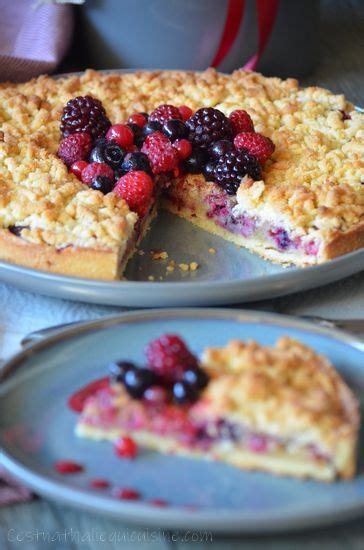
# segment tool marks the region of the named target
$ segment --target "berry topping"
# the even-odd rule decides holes
[[[164,104],[159,106],[154,110],[152,112],[149,117],[149,121],[156,121],[163,125],[167,121],[173,119],[178,119],[182,120],[182,116],[178,108],[172,105]]]
[[[80,181],[82,176],[82,171],[85,169],[88,164],[87,162],[83,160],[80,160],[75,162],[71,165],[70,170]]]
[[[186,370],[183,375],[183,381],[194,387],[195,389],[200,390],[206,387],[208,383],[208,377],[204,370],[199,367],[197,367],[190,369]]]
[[[234,146],[232,142],[227,140],[219,140],[211,145],[209,149],[209,153],[214,159],[218,159],[220,157],[224,154],[234,149]]]
[[[118,438],[113,445],[115,453],[120,457],[125,458],[135,458],[137,454],[138,450],[137,446],[133,439],[129,437],[126,436]]]
[[[121,147],[125,149],[133,145],[134,141],[134,134],[130,127],[124,124],[117,124],[112,126],[111,126],[106,135],[107,141],[113,141],[117,143]]]
[[[95,478],[97,479],[92,479],[90,482],[90,486],[95,489],[104,489],[110,487],[110,483],[106,480],[101,478]]]
[[[247,175],[254,180],[261,180],[261,169],[257,160],[254,156],[250,155],[244,151],[238,151],[234,150],[222,155],[218,160],[214,172],[215,179],[219,186],[223,188],[228,194],[232,195],[236,193],[241,183],[242,178]]]
[[[180,160],[184,160],[188,158],[191,155],[192,151],[192,146],[190,142],[186,139],[182,139],[174,141],[173,146],[176,150],[179,158]]]
[[[109,365],[109,369],[111,376],[112,381],[117,382],[124,382],[124,378],[127,371],[137,368],[132,362],[126,361],[114,361]]]
[[[110,193],[113,189],[114,185],[113,179],[112,181],[109,177],[103,176],[97,176],[93,181],[91,185],[91,188],[98,191],[102,192],[104,194]]]
[[[114,141],[107,142],[106,140],[99,140],[92,150],[89,158],[90,162],[106,163],[110,165],[114,170],[120,167],[122,162],[125,155],[125,151]]]
[[[141,152],[134,152],[132,153],[128,153],[125,157],[121,167],[122,171],[125,173],[133,171],[143,171],[149,174],[152,174],[148,156]]]
[[[153,182],[150,176],[144,171],[134,171],[128,173],[120,178],[117,182],[114,188],[115,193],[126,201],[130,209],[135,212],[142,218],[147,212],[151,204],[154,190]]]
[[[188,131],[185,125],[181,120],[175,119],[171,119],[164,123],[163,128],[163,132],[172,142],[178,139],[183,139],[188,137]]]
[[[147,117],[143,114],[141,113],[137,113],[132,115],[131,115],[128,120],[128,123],[131,124],[135,124],[139,126],[141,129],[145,125],[147,121]]]
[[[192,116],[193,112],[193,110],[189,107],[185,105],[183,105],[178,108],[183,121],[185,121]]]
[[[207,156],[204,150],[197,148],[195,148],[187,159],[182,162],[182,167],[185,172],[195,174],[202,173],[205,164],[207,159]]]
[[[57,471],[58,472],[62,474],[73,474],[83,472],[84,468],[81,464],[71,461],[65,460],[55,462],[54,467]]]
[[[192,403],[197,400],[198,396],[198,392],[196,388],[190,384],[184,381],[176,382],[173,386],[173,398],[175,402],[179,405],[183,405],[185,404]]]
[[[252,120],[249,114],[244,110],[234,110],[229,116],[229,120],[230,120],[234,135],[235,135],[241,132],[254,132],[254,125]]]
[[[144,128],[142,128],[138,125],[134,123],[127,123],[127,127],[133,132],[134,138],[134,143],[137,147],[141,147],[144,140]],[[132,146],[127,147],[128,151],[131,151],[132,147]]]
[[[155,132],[161,132],[163,127],[158,121],[151,121],[149,120],[143,129],[143,134],[144,138],[148,135],[152,134]]]
[[[172,383],[177,380],[182,378],[184,372],[189,369],[197,366],[197,360],[189,350],[184,342],[179,336],[171,334],[165,334],[159,338],[150,342],[146,349],[146,355],[148,367],[158,375],[162,381],[168,384]]]
[[[168,396],[166,391],[164,387],[154,385],[147,389],[144,394],[143,397],[148,403],[155,405],[166,403],[168,399]]]
[[[87,165],[82,172],[82,182],[87,185],[91,186],[93,182],[97,176],[104,176],[112,180],[113,178],[113,170],[108,164],[104,163],[98,163],[94,162]]]
[[[101,101],[88,95],[84,96],[79,96],[70,100],[66,105],[63,110],[60,129],[62,134],[65,136],[76,133],[83,132],[89,133],[93,139],[104,136],[111,124],[107,116]]]
[[[214,173],[215,167],[215,162],[211,161],[208,161],[204,166],[202,172],[206,180],[206,181],[211,182],[215,181],[215,177]]]
[[[78,134],[70,135],[62,140],[59,146],[58,151],[58,155],[67,166],[70,166],[77,161],[88,159],[87,158],[90,152],[92,145],[92,141],[89,133],[80,133]]]
[[[147,155],[153,172],[155,174],[171,171],[178,166],[178,156],[176,151],[166,136],[160,132],[156,132],[147,136],[143,145],[141,151]]]
[[[156,384],[157,380],[156,374],[152,370],[144,368],[136,368],[128,370],[127,371],[124,376],[124,384],[126,389],[130,396],[136,399],[141,399],[147,389]]]
[[[269,138],[258,133],[250,132],[244,132],[238,134],[234,139],[234,144],[237,149],[246,149],[250,154],[255,156],[260,163],[264,163],[271,156],[275,149],[273,142]]]
[[[126,488],[118,488],[113,491],[113,496],[120,499],[127,500],[139,500],[141,497],[141,493],[136,490],[132,488],[124,487]]]
[[[232,137],[232,128],[229,120],[220,110],[210,107],[200,109],[185,122],[189,130],[189,139],[196,145],[203,147],[207,147],[212,143],[219,140]]]

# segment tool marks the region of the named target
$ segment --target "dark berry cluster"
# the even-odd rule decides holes
[[[153,177],[165,172],[177,176],[184,173],[203,174],[208,182],[215,182],[230,194],[235,194],[245,175],[257,181],[262,177],[260,165],[270,157],[274,150],[274,146],[270,139],[254,131],[253,123],[248,113],[242,110],[234,111],[228,118],[220,110],[210,107],[201,108],[194,113],[188,106],[177,107],[167,104],[159,105],[149,115],[144,112],[132,114],[126,123],[111,124],[100,101],[90,96],[79,96],[69,101],[63,111],[60,129],[63,137],[58,150],[58,155],[75,175],[85,184],[105,194],[113,191],[126,201],[131,209],[141,216],[145,215],[153,202]]]
[[[181,405],[192,403],[197,400],[200,392],[208,384],[208,377],[204,370],[199,366],[196,358],[190,351],[183,340],[177,335],[166,334],[158,339],[154,340],[147,346],[146,353],[147,362],[146,367],[139,367],[128,361],[120,361],[110,364],[111,380],[116,383],[122,383],[130,396],[135,399],[143,399],[156,405],[169,402],[173,400],[176,404]]]

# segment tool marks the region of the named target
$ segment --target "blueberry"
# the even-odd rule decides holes
[[[210,154],[213,158],[217,159],[224,154],[232,150],[234,147],[233,143],[227,140],[219,140],[211,145],[209,149]]]
[[[172,142],[178,139],[183,139],[187,138],[188,134],[188,130],[184,123],[180,120],[176,119],[170,119],[164,123],[163,128],[163,132]]]
[[[148,122],[149,115],[150,114],[143,112],[138,113],[145,117],[145,118]]]
[[[204,165],[206,161],[206,153],[201,149],[196,148],[192,151],[191,155],[187,159],[182,162],[182,167],[185,172],[195,174],[202,173]]]
[[[193,386],[188,383],[184,381],[179,381],[181,382],[176,382],[173,386],[173,395],[174,401],[178,404],[183,404],[192,403],[197,400],[198,396],[198,392]]]
[[[100,191],[104,194],[110,193],[113,189],[114,185],[113,181],[109,178],[105,176],[97,176],[93,181],[91,185],[91,188],[95,190]]]
[[[125,151],[116,143],[112,141],[107,143],[105,140],[98,140],[98,143],[94,147],[91,152],[89,158],[90,162],[106,163],[114,169],[120,166],[122,162],[125,155]]]
[[[134,123],[127,123],[126,126],[128,126],[132,131],[134,135],[134,142],[137,147],[141,147],[143,143],[144,139],[143,130],[140,126]]]
[[[135,369],[137,367],[132,362],[126,361],[114,361],[109,365],[109,369],[111,377],[112,380],[118,382],[123,382],[124,380],[125,375],[127,371]]]
[[[140,152],[134,152],[132,153],[128,153],[124,159],[121,168],[124,173],[141,170],[151,174],[151,169],[148,157],[144,153]]]
[[[130,396],[134,398],[138,399],[142,398],[145,391],[151,386],[156,384],[157,378],[154,372],[148,369],[144,368],[134,368],[136,369],[127,370],[124,377],[124,381],[125,387]]]
[[[191,368],[185,371],[183,377],[184,382],[185,382],[192,386],[196,389],[200,390],[207,386],[208,381],[208,377],[204,370],[198,367],[194,367],[196,368]]]
[[[203,170],[203,174],[205,177],[206,181],[212,182],[215,181],[214,171],[215,167],[215,162],[211,161],[209,161],[204,165]]]
[[[144,127],[143,127],[142,131],[144,138],[148,135],[153,133],[157,131],[162,131],[162,125],[157,121],[148,121]]]

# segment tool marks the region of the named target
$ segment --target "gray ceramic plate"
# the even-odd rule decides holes
[[[317,526],[356,516],[364,512],[364,466],[360,463],[357,477],[351,481],[326,484],[276,477],[261,473],[247,473],[223,464],[178,458],[143,450],[135,461],[120,460],[114,455],[110,443],[100,443],[76,438],[73,433],[76,417],[66,405],[70,393],[108,372],[106,366],[110,360],[122,357],[141,362],[143,349],[149,340],[167,331],[181,334],[197,354],[207,345],[222,345],[232,338],[254,338],[263,343],[273,343],[281,334],[288,334],[301,339],[330,358],[354,390],[359,399],[364,400],[364,356],[350,336],[286,317],[269,314],[223,310],[200,310],[196,309],[138,312],[80,325],[34,345],[18,355],[5,366],[6,377],[0,389],[0,441],[3,451],[2,462],[8,470],[39,493],[51,498],[128,521],[161,527],[186,529],[197,528],[220,532],[260,532]],[[132,486],[143,492],[144,502],[131,503],[115,499],[109,490],[99,491],[89,489],[89,480],[95,476],[107,478],[112,484]],[[65,458],[76,460],[87,466],[84,473],[66,477],[56,473],[53,468],[54,461]],[[154,508],[145,501],[156,497],[166,499],[170,505],[165,508]],[[186,505],[196,506],[194,511],[186,509]]]
[[[146,252],[144,256],[135,255],[128,265],[126,274],[127,280],[112,282],[61,276],[17,266],[4,262],[0,262],[0,281],[10,284],[29,291],[61,298],[108,305],[138,307],[205,306],[239,303],[268,299],[310,289],[339,280],[364,269],[364,249],[322,265],[306,269],[294,268],[285,268],[264,260],[253,254],[206,232],[181,219],[161,211],[144,239],[141,248]],[[174,273],[166,274],[166,261],[150,261],[150,250],[165,250],[178,263],[198,262],[200,268],[192,273],[185,273],[176,268]],[[112,72],[135,72],[132,68]],[[217,250],[215,255],[208,253],[209,247]],[[148,280],[149,276],[155,277],[153,283]],[[59,77],[70,76],[72,72]]]

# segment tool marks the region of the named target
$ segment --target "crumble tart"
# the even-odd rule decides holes
[[[359,425],[359,408],[357,400],[328,360],[297,340],[284,336],[279,339],[274,347],[264,346],[252,341],[232,341],[220,348],[208,348],[203,352],[200,364],[194,363],[183,342],[176,336],[166,335],[149,345],[155,359],[151,362],[151,351],[146,351],[150,370],[135,367],[127,362],[119,363],[119,376],[113,378],[111,383],[87,398],[76,426],[76,435],[97,440],[114,440],[131,434],[136,442],[163,452],[198,458],[222,461],[246,470],[261,470],[275,474],[329,481],[339,478],[348,479],[355,475],[357,441]],[[139,374],[147,382],[140,393],[132,383]],[[160,399],[161,390],[172,392],[174,399]],[[157,393],[157,399],[151,400],[148,393],[152,390]],[[159,376],[157,385],[151,374],[152,369]],[[188,381],[181,393],[181,383],[178,379]],[[179,357],[173,356],[178,348]],[[127,372],[133,373],[128,379]]]
[[[161,201],[164,207],[207,230],[248,248],[270,260],[303,266],[319,263],[362,247],[364,243],[364,219],[363,118],[344,97],[316,87],[300,88],[294,79],[268,78],[254,72],[238,71],[228,76],[210,69],[201,73],[177,71],[138,72],[131,74],[104,74],[89,70],[82,75],[58,79],[43,76],[22,84],[0,84],[0,129],[1,241],[0,258],[23,265],[65,274],[107,279],[119,278],[129,257],[148,226],[157,205],[152,206],[143,220],[138,219],[122,199],[97,193],[93,196],[63,164],[56,154],[59,146],[59,123],[64,105],[73,97],[90,94],[102,102],[111,121],[127,120],[129,115],[138,111],[149,113],[160,104],[188,105],[194,110],[210,105],[227,115],[237,109],[247,109],[254,123],[255,130],[273,141],[276,150],[262,168],[261,180],[243,177],[235,196],[228,195],[216,183],[208,182],[200,173],[169,178],[168,192]]]

